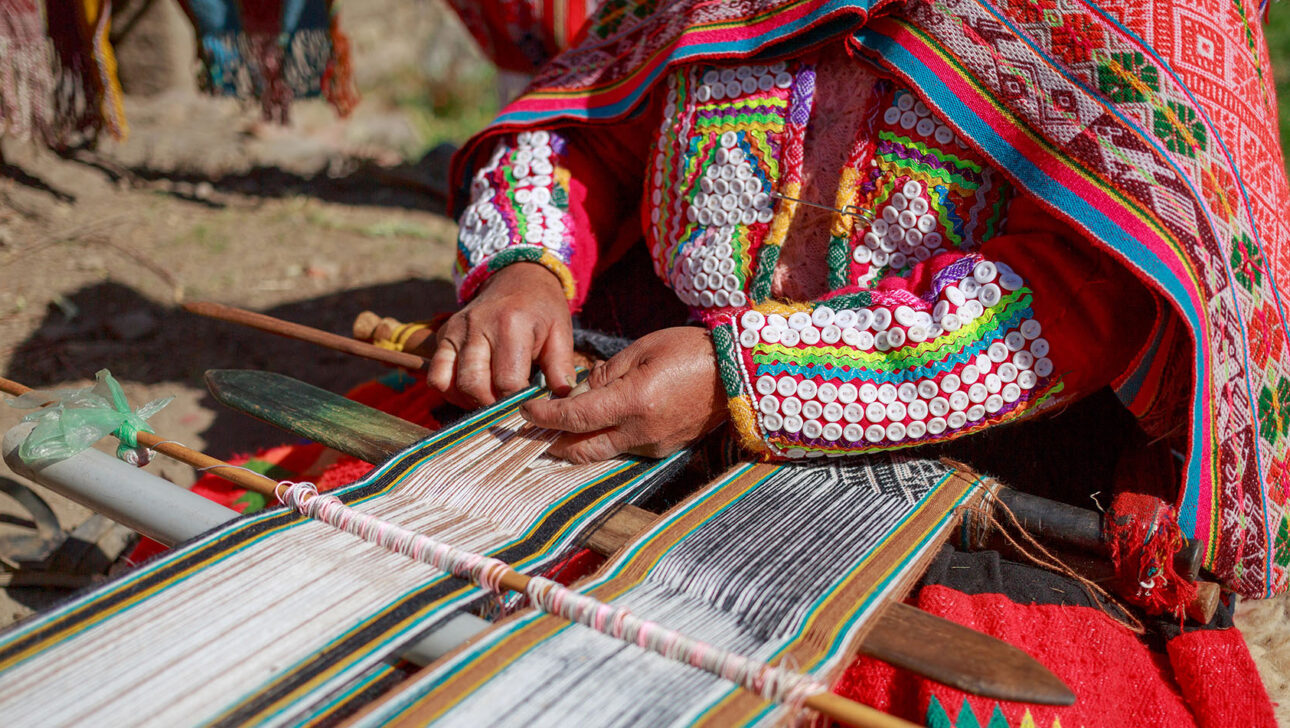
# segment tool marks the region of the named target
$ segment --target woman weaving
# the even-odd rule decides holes
[[[1200,70],[1160,57],[1114,19],[1127,5],[1057,11],[1039,0],[979,5],[752,2],[708,4],[677,0],[641,13],[616,2],[593,20],[582,42],[541,70],[531,89],[458,155],[460,295],[467,305],[440,330],[429,383],[461,402],[484,405],[523,386],[534,362],[562,394],[572,382],[570,314],[584,303],[594,278],[644,234],[656,271],[701,324],[651,332],[592,373],[589,392],[528,407],[532,422],[568,432],[554,451],[573,460],[597,460],[625,451],[657,456],[684,446],[729,417],[747,449],[771,459],[841,456],[943,441],[1051,409],[1111,384],[1147,429],[1189,455],[1179,503],[1182,529],[1206,545],[1208,567],[1241,593],[1258,596],[1285,589],[1290,533],[1284,514],[1288,347],[1274,280],[1284,264],[1286,181],[1278,165],[1240,174],[1257,157],[1279,160],[1267,84],[1250,81],[1248,106],[1234,112],[1183,84],[1201,84]],[[1265,66],[1261,41],[1229,47],[1228,67],[1205,70],[1253,80]],[[1232,148],[1213,125],[1239,125],[1262,146]]]

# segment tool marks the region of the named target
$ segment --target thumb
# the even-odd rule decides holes
[[[537,363],[545,376],[549,388],[559,396],[567,395],[576,383],[576,374],[573,362],[572,322],[566,320],[558,323],[551,328],[538,354]]]

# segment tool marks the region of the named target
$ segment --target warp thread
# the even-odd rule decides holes
[[[670,660],[688,664],[735,683],[765,698],[800,712],[809,696],[828,691],[828,684],[805,675],[761,662],[686,636],[677,631],[633,615],[630,610],[610,605],[541,577],[531,577],[525,592],[535,606],[543,611],[651,651]],[[502,579],[511,569],[506,563],[484,555],[465,551],[345,506],[336,496],[320,494],[313,483],[282,481],[274,491],[280,501],[303,514],[382,547],[473,582],[490,592],[503,592]]]
[[[828,691],[828,685],[807,676],[782,669],[685,636],[677,631],[638,617],[625,608],[617,607],[573,591],[543,577],[532,577],[526,591],[534,605],[546,612],[559,616],[625,642],[629,642],[674,661],[688,664],[735,683],[769,700],[784,704],[795,710],[800,710],[808,696]]]

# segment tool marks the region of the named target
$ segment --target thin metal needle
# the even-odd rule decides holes
[[[845,215],[853,215],[858,217],[867,222],[871,222],[874,218],[872,211],[862,209],[857,206],[847,206],[841,209],[826,205],[788,196],[778,192],[771,192],[770,197],[792,201],[821,209],[833,211]]]

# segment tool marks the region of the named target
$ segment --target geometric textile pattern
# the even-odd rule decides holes
[[[672,511],[579,589],[695,639],[826,680],[846,664],[857,639],[884,598],[899,597],[921,571],[956,522],[960,508],[974,501],[981,491],[974,477],[930,460],[914,468],[895,458],[879,456],[861,462],[813,466],[742,464]],[[774,725],[785,719],[788,711],[715,676],[552,616],[530,612],[498,628],[378,705],[359,725],[378,726],[402,719],[453,726]],[[887,493],[869,486],[907,475],[916,475],[900,489]]]
[[[289,720],[337,688],[371,672],[445,616],[489,599],[480,588],[283,507],[232,521],[68,603],[0,635],[0,711],[12,725],[102,725],[257,724],[269,720]],[[580,467],[544,455],[551,434],[534,430],[520,418],[517,406],[541,393],[531,388],[441,431],[397,455],[362,480],[331,492],[353,509],[503,560],[526,572],[541,572],[576,547],[594,525],[620,504],[645,497],[671,462],[618,459]]]
[[[565,145],[560,135],[540,131],[519,133],[511,143],[499,144],[490,162],[475,173],[471,188],[471,201],[460,217],[457,264],[454,275],[462,301],[469,300],[488,274],[515,262],[535,262],[549,269],[559,278],[569,300],[576,296],[569,264],[572,254],[572,233],[574,225],[568,214],[568,173],[559,164]]]
[[[1191,408],[1190,452],[1178,505],[1183,528],[1206,546],[1206,565],[1244,595],[1261,596],[1286,588],[1285,552],[1276,543],[1286,515],[1282,485],[1290,442],[1290,347],[1285,346],[1286,320],[1276,281],[1287,272],[1287,190],[1272,113],[1266,56],[1259,25],[1242,19],[1239,4],[1158,2],[1105,6],[1048,0],[1010,0],[1008,4],[912,2],[900,14],[878,18],[856,33],[856,42],[911,85],[965,137],[975,141],[1025,188],[1053,205],[1058,213],[1114,252],[1169,297],[1192,331],[1196,385]],[[1142,391],[1130,406],[1147,418],[1157,401]]]
[[[1182,528],[1204,545],[1206,566],[1240,594],[1261,597],[1287,588],[1290,549],[1286,502],[1290,486],[1290,342],[1278,283],[1290,276],[1290,198],[1277,137],[1274,90],[1261,26],[1248,2],[1153,0],[1096,4],[1079,0],[1019,0],[887,3],[754,0],[736,3],[622,1],[602,5],[583,41],[544,67],[526,94],[505,109],[493,127],[467,145],[454,161],[457,184],[497,134],[544,126],[614,122],[637,110],[666,79],[697,64],[791,62],[794,56],[834,35],[848,35],[854,47],[896,76],[965,144],[1085,237],[1096,242],[1166,298],[1191,339],[1191,381],[1181,386],[1156,374],[1135,391],[1126,391],[1130,407],[1146,421],[1162,421],[1186,393],[1186,465],[1177,503]],[[1176,361],[1152,365],[1181,371]]]

